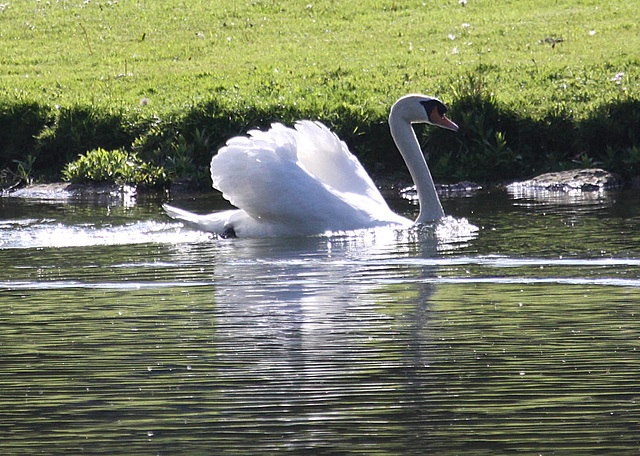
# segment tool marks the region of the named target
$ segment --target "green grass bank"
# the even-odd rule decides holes
[[[389,108],[396,98],[411,91],[436,95],[451,107],[450,117],[462,127],[458,134],[419,128],[436,181],[469,179],[484,182],[505,181],[547,171],[597,165],[629,177],[640,174],[640,12],[632,1],[454,0],[413,1],[367,0],[356,2],[321,0],[183,1],[161,0],[10,0],[0,5],[0,166],[6,178],[21,176],[58,180],[65,165],[91,149],[124,150],[153,165],[163,167],[170,179],[190,178],[206,182],[211,153],[229,137],[277,120],[288,123],[300,118],[320,119],[338,132],[370,170],[391,174],[404,171],[385,124]]]

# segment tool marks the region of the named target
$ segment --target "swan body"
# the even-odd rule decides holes
[[[396,214],[390,209],[372,180],[358,160],[341,140],[322,123],[304,120],[296,122],[293,129],[275,122],[268,131],[251,130],[247,136],[232,137],[211,160],[211,174],[213,187],[221,191],[224,197],[238,208],[204,215],[197,214],[165,204],[164,209],[168,215],[197,228],[227,237],[262,237],[317,234],[393,225],[406,228],[416,223],[434,222],[444,216],[429,170],[412,127],[412,123],[428,123],[454,130],[458,127],[445,117],[446,107],[437,99],[421,95],[408,95],[398,100],[392,107],[389,122],[392,135],[416,184],[421,213],[415,222]]]

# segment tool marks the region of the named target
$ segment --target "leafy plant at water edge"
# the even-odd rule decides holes
[[[34,181],[34,167],[33,167],[36,157],[32,154],[28,154],[25,160],[13,160],[13,163],[17,165],[15,171],[8,167],[0,169],[0,194],[3,190],[12,189],[24,185],[31,185]]]
[[[35,155],[31,154],[28,154],[25,160],[13,160],[17,165],[16,174],[22,181],[28,185],[33,183],[34,178],[33,174],[34,168],[33,166],[36,159]]]
[[[165,185],[167,181],[164,169],[143,161],[135,154],[130,154],[122,149],[108,151],[102,148],[97,148],[82,155],[76,160],[70,163],[64,168],[63,173],[65,180],[72,182],[110,182],[149,187],[156,187]]]
[[[207,173],[204,169],[204,164],[196,163],[194,159],[195,157],[195,143],[190,143],[182,136],[178,136],[176,142],[171,143],[169,152],[164,163],[167,171],[167,175],[173,180],[189,180],[200,181],[204,180]]]

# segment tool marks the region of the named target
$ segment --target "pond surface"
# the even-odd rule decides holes
[[[189,230],[163,216],[159,200],[104,198],[92,201],[0,198],[0,447],[2,454],[97,454],[112,455],[235,454],[488,455],[503,454],[638,455],[640,441],[640,193],[632,191],[581,195],[508,194],[499,190],[443,200],[446,213],[478,226],[476,234],[427,229],[417,232],[382,230],[318,237],[250,240],[218,240],[205,233]],[[212,195],[173,201],[176,205],[201,211],[225,205]],[[411,217],[417,209],[410,201],[394,196],[392,206]]]

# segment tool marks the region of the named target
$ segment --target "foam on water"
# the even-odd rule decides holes
[[[161,243],[165,244],[180,243],[207,242],[215,238],[213,234],[185,228],[182,224],[173,222],[138,221],[123,225],[100,225],[91,223],[75,225],[67,225],[51,219],[0,220],[0,249],[17,248],[76,247],[99,245],[119,245],[149,243]],[[439,250],[454,249],[476,237],[479,229],[463,218],[448,217],[444,218],[434,226],[421,227],[417,230],[417,235],[436,238]],[[347,237],[365,240],[373,236],[377,243],[385,234],[396,242],[400,236],[397,229],[382,227],[374,230],[359,230],[347,233],[327,233],[328,237]],[[415,230],[410,230],[405,234],[411,238],[416,234]]]
[[[139,221],[123,225],[95,225],[91,224],[75,225],[67,225],[51,220],[45,219],[41,220],[30,219],[26,220],[11,220],[3,221],[0,225],[0,249],[42,248],[53,247],[78,247],[98,245],[119,245],[149,243],[170,243],[205,242],[212,238],[211,234],[185,229],[178,223],[165,223],[153,221]]]

